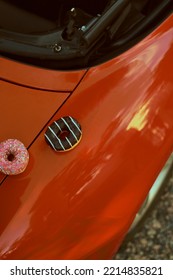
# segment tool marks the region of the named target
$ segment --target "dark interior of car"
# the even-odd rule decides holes
[[[92,46],[88,50],[82,51],[79,55],[79,50],[74,56],[86,57],[83,59],[76,60],[76,65],[72,63],[72,68],[98,63],[102,61],[103,57],[106,59],[108,53],[114,55],[118,54],[120,47],[121,49],[130,47],[129,42],[133,42],[137,38],[143,36],[163,20],[165,16],[170,12],[173,0],[156,0],[152,1],[148,0],[88,0],[84,1],[78,0],[32,0],[28,1],[18,0],[0,0],[0,51],[5,54],[5,40],[9,41],[12,35],[13,41],[20,42],[26,41],[26,45],[31,40],[32,46],[35,42],[36,47],[40,46],[38,42],[42,42],[47,43],[50,39],[49,46],[55,45],[55,39],[50,35],[45,39],[45,34],[49,34],[61,29],[62,47],[64,43],[68,43],[68,50],[71,46],[69,41],[76,42],[76,49],[82,49],[82,43],[79,44],[79,36],[74,29],[78,29],[82,33],[82,28],[86,27],[88,34],[93,32],[96,22],[97,30],[101,31],[106,30],[103,41],[100,35],[94,37],[93,41],[89,40],[86,42]],[[17,55],[18,58],[25,56],[25,60],[29,57],[32,61],[31,63],[40,64],[39,60],[46,63],[47,67],[54,67],[55,63],[49,62],[58,59],[57,53],[55,58],[52,56],[46,59],[46,54],[39,57],[34,53],[34,61],[29,53],[24,56],[24,52],[19,53],[17,46],[15,52],[10,50],[10,44],[6,47],[7,55]],[[106,22],[106,15],[112,16],[112,20],[107,22],[104,29],[99,28]],[[119,7],[111,11],[112,7],[116,6],[117,2],[122,8],[116,13]],[[33,39],[32,35],[40,36]],[[40,37],[41,33],[44,37]],[[80,39],[85,41],[85,38]],[[113,19],[113,12],[115,16]]]
[[[101,13],[110,1],[106,0],[89,0],[85,1],[77,0],[32,0],[28,1],[18,0],[0,0],[0,27],[6,29],[13,31],[25,33],[39,32],[49,30],[56,28],[58,24],[61,24],[65,14],[69,10],[73,7],[77,7],[94,16]],[[143,16],[150,12],[164,0],[156,0],[152,1],[148,0],[131,0],[134,8]]]

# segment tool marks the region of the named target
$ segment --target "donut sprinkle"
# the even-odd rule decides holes
[[[28,152],[23,143],[16,139],[9,139],[5,141],[0,143],[0,171],[5,174],[8,175],[16,175],[22,173],[26,168],[29,160],[29,156]]]

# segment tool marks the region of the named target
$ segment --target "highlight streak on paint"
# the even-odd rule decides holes
[[[148,102],[142,106],[134,116],[129,124],[127,128],[127,131],[131,129],[136,129],[137,131],[141,131],[145,126],[147,123],[147,118],[149,111],[149,107],[148,109],[149,102]]]

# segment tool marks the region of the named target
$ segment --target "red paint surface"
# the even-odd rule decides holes
[[[8,139],[17,139],[24,143],[25,146],[28,147],[44,126],[52,117],[56,111],[59,106],[66,100],[70,93],[55,92],[51,92],[40,90],[35,90],[25,87],[19,86],[0,80],[0,98],[1,102],[0,117],[0,142],[4,141]],[[0,183],[4,176],[0,171]]]
[[[172,16],[153,33],[140,43],[120,56],[104,64],[90,69],[82,82],[68,100],[51,121],[55,120],[62,116],[70,115],[77,119],[82,126],[83,136],[81,143],[72,151],[65,153],[55,153],[46,143],[42,132],[29,150],[30,156],[30,161],[26,172],[16,177],[9,177],[5,180],[0,189],[0,255],[1,259],[75,259],[110,258],[118,248],[134,217],[159,172],[172,151],[173,145],[173,84],[172,73],[173,41]]]
[[[73,71],[60,71],[44,69],[37,67],[26,65],[6,58],[0,57],[0,77],[5,80],[14,82],[14,83],[30,87],[54,91],[73,91],[76,86],[80,81],[84,74],[85,74],[86,70]]]

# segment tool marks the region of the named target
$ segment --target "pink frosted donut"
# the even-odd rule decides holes
[[[0,143],[0,171],[7,175],[16,175],[21,173],[26,169],[29,159],[29,155],[27,150],[23,144],[19,140],[13,139],[9,139],[5,141]]]

